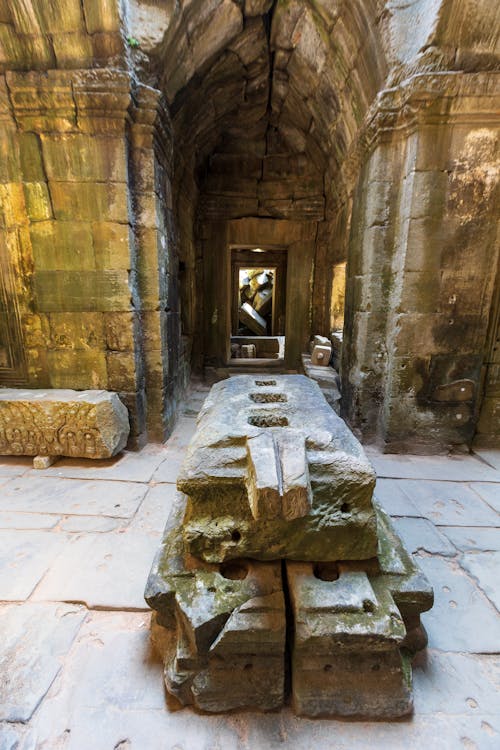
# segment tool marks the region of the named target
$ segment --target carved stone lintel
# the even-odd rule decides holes
[[[42,390],[3,389],[0,393],[0,455],[23,455],[45,457],[66,456],[99,459],[113,456],[125,447],[129,433],[128,411],[116,394],[104,391]]]

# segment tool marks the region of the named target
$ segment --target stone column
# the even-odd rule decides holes
[[[350,420],[368,436],[378,436],[388,450],[426,450],[470,442],[475,429],[481,369],[492,299],[499,244],[496,239],[498,166],[494,156],[498,137],[498,85],[496,75],[452,73],[415,76],[399,88],[382,93],[371,125],[372,151],[361,174],[353,214],[348,276],[348,320],[343,379]]]
[[[134,93],[133,121],[131,127],[131,157],[133,169],[133,191],[135,211],[135,229],[138,258],[138,286],[143,337],[144,368],[147,399],[146,418],[149,438],[162,441],[171,430],[180,397],[187,384],[188,374],[181,349],[181,325],[178,289],[178,257],[173,214],[171,180],[173,165],[173,147],[170,117],[165,103],[159,91],[140,85]]]

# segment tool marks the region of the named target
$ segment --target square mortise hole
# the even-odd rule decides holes
[[[287,395],[280,393],[251,393],[250,397],[254,402],[259,403],[268,403],[279,402],[283,403],[288,401]]]
[[[276,414],[262,414],[260,415],[253,415],[248,418],[248,423],[254,426],[259,427],[279,427],[288,426],[288,419],[284,416]]]
[[[277,384],[276,380],[255,380],[255,385],[260,387],[271,386],[276,386]]]

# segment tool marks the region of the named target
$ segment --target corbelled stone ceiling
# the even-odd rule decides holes
[[[146,66],[156,74],[155,85],[163,90],[170,104],[177,136],[195,149],[197,164],[216,149],[260,156],[276,152],[306,155],[322,173],[326,164],[339,164],[386,74],[377,26],[377,2],[363,3],[362,13],[358,2],[311,2],[256,0],[244,3],[227,0],[205,0],[201,2],[178,3],[173,10],[165,36],[152,50]]]

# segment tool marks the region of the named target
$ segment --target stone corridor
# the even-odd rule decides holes
[[[414,668],[415,712],[412,720],[397,722],[356,722],[301,719],[288,710],[273,714],[244,713],[221,716],[204,716],[167,706],[159,662],[149,644],[149,611],[143,599],[143,588],[176,490],[175,480],[207,388],[193,384],[175,429],[166,445],[148,445],[137,453],[129,452],[115,459],[94,462],[63,459],[45,471],[35,471],[29,458],[0,458],[0,750],[214,750],[269,750],[276,747],[291,750],[362,750],[371,749],[494,750],[500,745],[499,681],[500,610],[500,451],[432,457],[383,455],[367,448],[378,476],[376,496],[396,521],[397,528],[433,585],[436,598],[434,608],[422,616],[429,635],[429,648]]]

